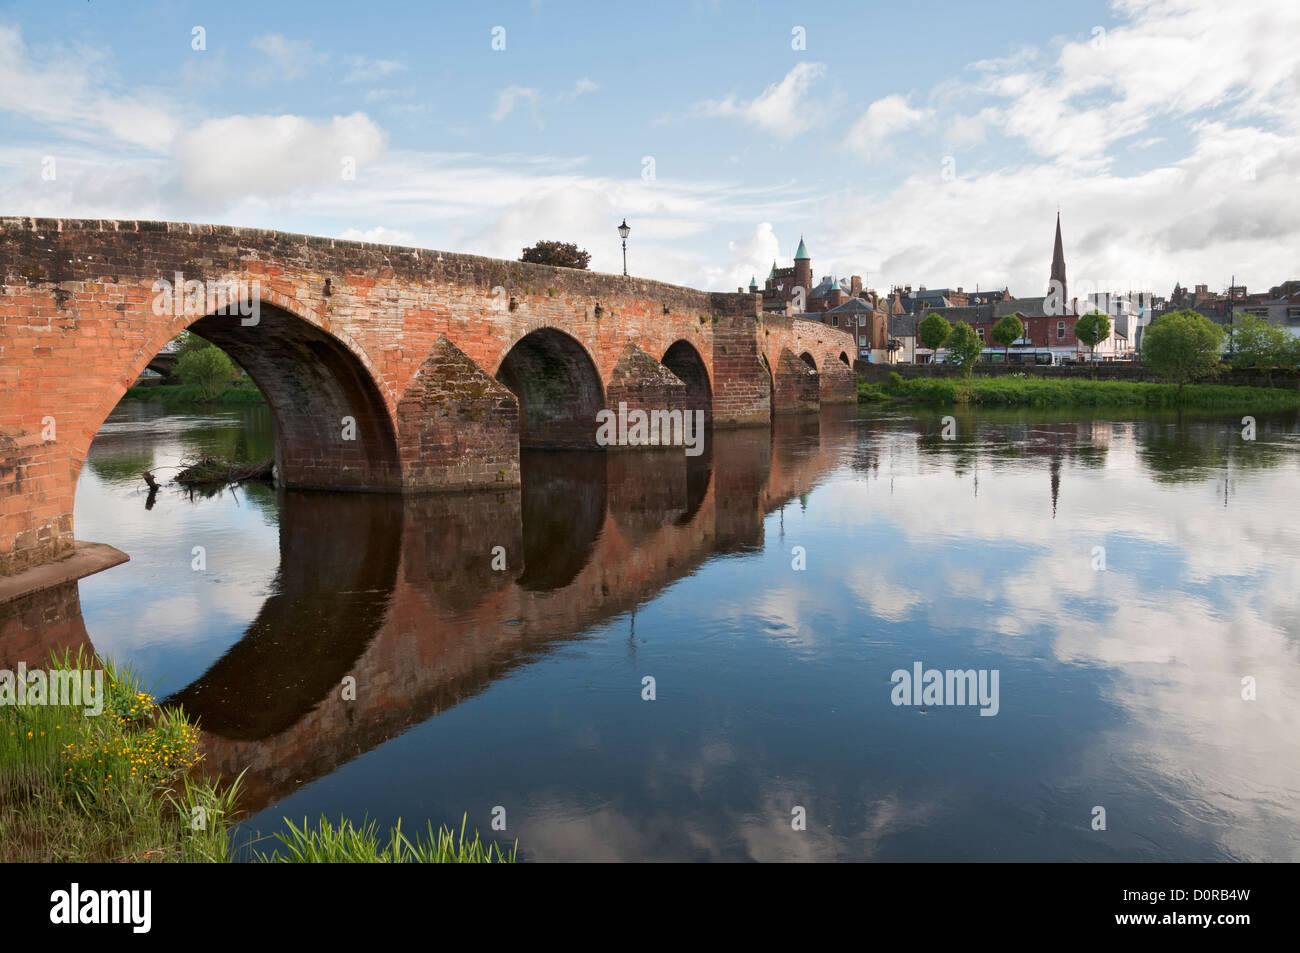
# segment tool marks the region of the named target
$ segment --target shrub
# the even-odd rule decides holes
[[[223,351],[215,347],[209,347],[188,351],[181,356],[176,365],[176,374],[184,384],[194,386],[199,392],[200,399],[210,401],[218,398],[226,386],[238,377],[238,371],[233,362]]]
[[[523,250],[520,261],[579,269],[587,269],[589,265],[590,255],[587,251],[579,249],[577,244],[543,240]]]

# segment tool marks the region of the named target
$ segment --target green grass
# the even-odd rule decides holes
[[[373,821],[359,828],[346,819],[340,819],[337,827],[322,815],[315,828],[309,828],[305,817],[300,828],[286,819],[289,833],[275,835],[283,847],[269,854],[256,854],[255,858],[262,862],[330,863],[515,863],[517,845],[504,852],[498,844],[484,844],[476,831],[472,840],[467,840],[464,817],[459,834],[445,826],[436,831],[429,825],[423,838],[417,836],[413,842],[402,833],[400,820],[389,832],[387,842],[381,842],[377,827]]]
[[[81,652],[53,657],[43,671],[103,670],[103,712],[87,715],[84,705],[0,705],[0,860],[37,862],[138,860],[223,861],[229,851],[227,820],[233,811],[237,783],[221,791],[211,782],[195,780],[189,775],[199,760],[198,729],[177,709],[159,708],[131,670]]]
[[[194,385],[172,384],[157,384],[155,385],[137,385],[128,389],[122,399],[136,401],[161,403],[167,406],[198,404],[241,405],[265,403],[264,398],[258,389],[250,384],[228,387],[214,400],[203,399],[198,387]]]
[[[226,785],[199,775],[199,728],[178,708],[160,708],[131,669],[81,651],[53,656],[42,672],[102,670],[102,712],[86,714],[98,705],[0,704],[0,862],[228,862],[241,777]],[[396,826],[382,843],[375,823],[356,828],[346,819],[335,826],[322,817],[316,828],[289,826],[289,833],[276,835],[282,846],[269,855],[254,853],[253,860],[264,862],[514,863],[517,849],[482,842],[477,832],[468,840],[463,822],[459,834],[444,826],[412,841]]]
[[[900,379],[891,374],[891,381],[884,385],[872,385],[888,397],[940,403],[966,403],[985,406],[1023,406],[1047,408],[1082,407],[1127,407],[1273,410],[1300,407],[1300,391],[1294,389],[1249,387],[1208,384],[1188,384],[1180,393],[1176,384],[1074,379],[1050,379],[1010,375],[997,377]],[[881,399],[864,395],[864,384],[859,381],[859,400]]]

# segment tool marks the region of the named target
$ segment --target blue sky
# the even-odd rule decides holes
[[[1222,9],[1201,0],[1124,0],[1115,4],[916,3],[872,10],[859,4],[370,4],[113,4],[89,2],[0,5],[0,213],[210,221],[513,257],[538,238],[572,239],[590,249],[597,270],[620,269],[616,224],[628,217],[632,273],[712,289],[733,290],[807,238],[816,274],[865,274],[870,285],[1009,286],[1016,295],[1044,293],[1056,208],[1060,205],[1072,282],[1168,293],[1175,280],[1222,287],[1232,275],[1258,288],[1300,275],[1300,62],[1298,5],[1245,0]],[[492,49],[496,27],[504,28],[504,49]]]

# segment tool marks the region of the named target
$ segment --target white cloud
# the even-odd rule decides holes
[[[846,140],[849,147],[866,156],[878,155],[883,149],[885,141],[899,132],[921,123],[933,115],[933,110],[913,108],[904,95],[892,94],[873,102],[851,128]]]
[[[530,107],[534,122],[540,124],[537,109],[537,105],[540,94],[539,89],[512,85],[497,91],[495,105],[491,114],[492,122],[499,123],[511,115],[518,104],[525,103]]]
[[[826,74],[826,67],[821,62],[798,63],[779,82],[771,84],[757,97],[748,101],[740,101],[734,95],[718,101],[706,101],[697,105],[696,111],[698,115],[733,117],[741,118],[782,139],[792,139],[804,132],[813,124],[816,113],[807,96],[812,85]]]
[[[158,152],[166,151],[179,128],[171,103],[161,94],[129,95],[113,91],[114,79],[104,67],[96,50],[47,49],[42,62],[31,59],[18,29],[0,25],[0,109],[53,127],[69,138],[85,141],[112,140]]]
[[[314,51],[310,41],[288,39],[280,34],[268,33],[255,36],[250,40],[250,46],[266,58],[257,74],[264,80],[276,77],[288,80],[297,79],[305,76],[311,66],[321,59],[321,55]]]
[[[587,93],[593,92],[599,89],[599,84],[584,76],[576,82],[572,91],[559,97],[560,101],[572,101]]]
[[[343,58],[348,70],[344,77],[343,82],[350,83],[372,81],[406,69],[406,65],[398,61],[381,59],[374,59],[358,55],[348,55]]]
[[[345,229],[337,237],[348,240],[360,241],[378,244],[409,247],[417,243],[417,238],[412,232],[392,229],[382,226],[377,226],[366,230],[354,228]]]
[[[352,159],[357,171],[379,158],[384,152],[386,137],[382,130],[362,112],[318,123],[299,116],[232,116],[206,121],[179,137],[174,154],[177,176],[186,190],[210,200],[260,194],[282,194],[326,182],[342,182],[344,159]]]
[[[1121,0],[1115,8],[1128,21],[1096,35],[1064,44],[1055,61],[1032,70],[1024,57],[984,64],[986,75],[974,85],[979,91],[1012,100],[1000,111],[1005,131],[1025,140],[1038,154],[1060,160],[1086,163],[1101,160],[1112,143],[1146,129],[1159,118],[1189,118],[1210,109],[1227,109],[1235,120],[1271,119],[1295,131],[1300,120],[1295,104],[1300,94],[1300,53],[1282,38],[1300,34],[1300,6],[1261,0],[1243,0],[1230,6],[1193,0]]]
[[[728,242],[728,259],[721,264],[707,263],[702,286],[730,291],[740,287],[748,288],[751,278],[756,280],[761,288],[766,278],[772,262],[781,258],[781,248],[770,222],[760,222],[748,235]]]

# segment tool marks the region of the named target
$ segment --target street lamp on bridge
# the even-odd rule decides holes
[[[622,240],[623,258],[623,275],[628,277],[627,264],[627,238],[630,232],[630,227],[627,225],[625,217],[622,224],[617,228]]]

